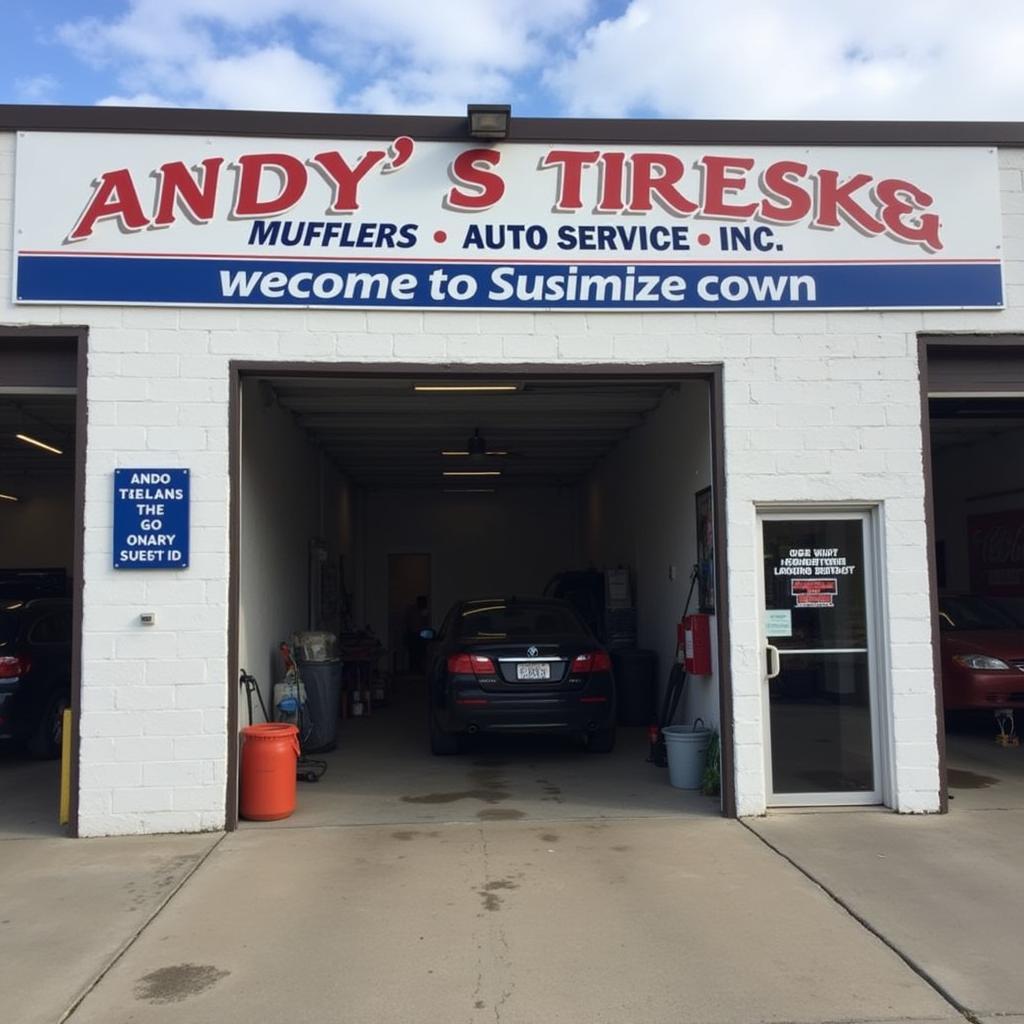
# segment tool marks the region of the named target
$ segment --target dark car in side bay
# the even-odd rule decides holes
[[[0,740],[23,743],[31,755],[41,758],[55,758],[60,756],[64,710],[70,706],[71,652],[71,601],[64,598],[20,599],[2,598],[0,602]]]
[[[588,749],[597,752],[611,752],[615,742],[615,686],[609,656],[569,603],[555,599],[510,597],[459,601],[449,610],[439,631],[423,631],[429,643],[426,665],[431,750],[436,754],[458,753],[462,737],[478,733],[534,732],[584,736]]]

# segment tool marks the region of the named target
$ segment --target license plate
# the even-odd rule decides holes
[[[550,665],[547,663],[521,663],[517,665],[517,680],[550,680]]]

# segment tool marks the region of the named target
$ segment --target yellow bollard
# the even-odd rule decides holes
[[[72,712],[70,708],[63,710],[59,810],[59,824],[66,825],[70,822],[70,804],[71,746]]]

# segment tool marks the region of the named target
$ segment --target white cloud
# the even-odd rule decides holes
[[[51,101],[58,88],[59,84],[54,76],[47,74],[41,74],[35,76],[25,77],[16,79],[14,83],[15,92],[20,102],[33,103],[45,103]]]
[[[645,113],[663,116],[811,118],[1019,119],[1024,108],[1024,6],[1017,0],[976,0],[969,6],[954,0],[835,0],[827,3],[808,0],[732,0],[726,8],[673,0],[632,0],[623,14],[590,27],[576,52],[560,60],[546,76],[547,85],[560,97],[566,114],[616,116]]]
[[[340,78],[327,68],[304,58],[288,47],[276,46],[236,56],[202,59],[193,67],[193,78],[203,97],[214,107],[242,108],[246,107],[265,110],[329,110],[333,108],[340,83]]]
[[[128,0],[124,14],[107,22],[92,17],[63,25],[58,36],[83,60],[114,75],[113,99],[222,107],[458,114],[468,101],[512,101],[515,111],[594,116],[1018,119],[1024,105],[1024,4],[1015,0],[833,0],[732,0],[725,6],[691,0],[329,0]],[[596,21],[595,9],[612,13]]]
[[[338,109],[456,113],[469,101],[509,98],[523,72],[536,73],[561,35],[572,26],[581,25],[592,0],[549,0],[542,6],[531,0],[452,0],[432,4],[417,0],[347,0],[327,4],[317,0],[133,0],[123,16],[108,23],[92,18],[62,25],[58,37],[94,67],[114,70],[123,94],[156,96],[181,104],[257,108],[324,110]]]
[[[103,106],[134,107],[166,107],[175,106],[172,102],[159,95],[152,93],[141,92],[128,95],[119,95],[115,94],[104,97],[97,101],[96,105]]]

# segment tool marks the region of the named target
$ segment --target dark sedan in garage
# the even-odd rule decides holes
[[[436,754],[458,753],[462,736],[483,732],[529,732],[580,735],[593,752],[610,752],[615,743],[615,687],[609,656],[568,603],[551,599],[511,597],[460,601],[449,610],[439,631],[424,630],[424,638],[430,642],[426,663],[431,750]]]
[[[61,751],[63,713],[70,705],[71,645],[71,601],[60,598],[19,600],[0,599],[0,740],[20,741],[34,757],[57,758]]]

